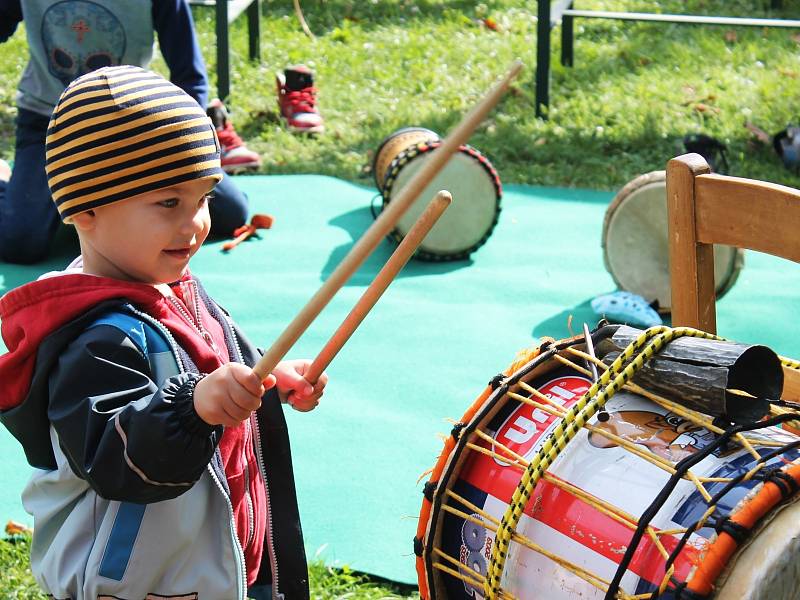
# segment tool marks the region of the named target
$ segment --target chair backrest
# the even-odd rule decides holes
[[[724,244],[758,251],[800,262],[800,190],[755,180],[712,174],[706,161],[699,154],[686,154],[670,160],[667,166],[667,190],[672,322],[673,326],[688,326],[716,334],[715,288],[713,244]],[[782,398],[800,402],[800,370],[784,365],[784,386]]]
[[[712,174],[705,160],[699,154],[686,154],[670,160],[667,166],[667,190],[672,320],[673,326],[689,326],[716,334],[715,290],[713,244],[724,244],[758,251],[800,262],[800,190],[762,181]]]

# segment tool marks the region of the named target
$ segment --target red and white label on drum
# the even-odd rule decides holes
[[[537,443],[558,419],[553,415],[540,409],[522,403],[498,429],[494,437],[496,441],[526,459],[532,454]],[[568,408],[578,400],[591,386],[591,380],[577,376],[562,376],[549,381],[539,388],[539,392],[563,408]],[[504,467],[509,466],[508,461],[495,458],[497,464]]]

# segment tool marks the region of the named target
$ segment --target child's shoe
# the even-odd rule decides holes
[[[233,127],[226,109],[222,102],[218,99],[213,99],[208,106],[207,113],[216,129],[221,148],[221,168],[228,173],[234,173],[247,169],[255,169],[261,166],[261,158],[259,154],[248,149]]]
[[[276,75],[278,102],[282,119],[286,122],[289,131],[297,133],[321,133],[324,129],[324,122],[316,105],[316,94],[317,90],[314,86],[314,79],[312,71],[303,64],[286,68],[283,72]]]

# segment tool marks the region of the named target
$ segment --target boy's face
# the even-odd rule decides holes
[[[117,279],[155,284],[169,283],[180,279],[191,258],[208,235],[210,224],[207,195],[213,187],[213,181],[204,179],[187,182],[98,208],[72,217],[81,238],[85,272]]]

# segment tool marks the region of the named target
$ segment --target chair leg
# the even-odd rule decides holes
[[[551,9],[549,0],[538,0],[537,46],[536,81],[536,116],[546,118],[547,109],[549,104],[550,50],[550,35],[551,31],[550,22]]]
[[[574,67],[574,17],[567,15],[563,15],[561,26],[561,64],[568,67]],[[567,7],[572,9],[572,3]]]
[[[219,98],[224,102],[228,99],[230,91],[229,35],[228,24],[228,0],[218,0],[216,3],[216,27],[217,53],[217,85]]]
[[[261,58],[260,41],[260,18],[261,14],[260,5],[260,0],[253,0],[247,8],[247,13],[249,41],[249,56],[251,60],[260,62]]]

